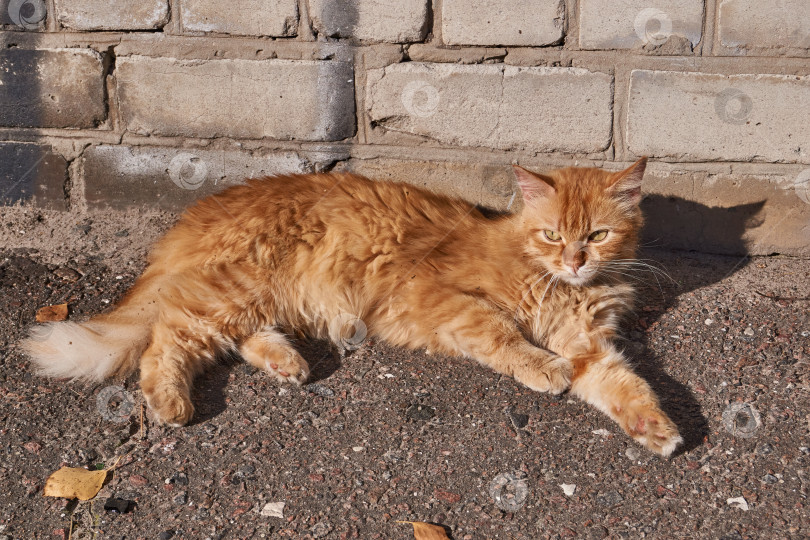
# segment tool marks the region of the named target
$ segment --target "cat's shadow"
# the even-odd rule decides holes
[[[188,425],[194,425],[203,423],[223,413],[227,409],[226,396],[226,389],[229,385],[233,371],[241,370],[250,375],[260,371],[245,362],[237,352],[220,355],[216,363],[198,376],[193,384],[192,401],[195,408],[195,413]],[[336,348],[328,342],[320,340],[290,339],[296,350],[309,362],[311,373],[305,385],[311,385],[329,377],[340,368],[342,361],[340,353]]]
[[[701,445],[709,434],[709,426],[699,401],[685,383],[668,374],[656,359],[650,343],[651,333],[642,327],[650,328],[677,305],[680,297],[698,289],[720,282],[746,266],[750,261],[744,237],[747,230],[761,225],[758,215],[765,201],[725,208],[711,207],[679,198],[654,195],[646,197],[642,204],[646,222],[641,244],[647,246],[640,251],[639,258],[647,260],[667,273],[671,278],[642,271],[634,274],[645,282],[636,283],[638,294],[637,311],[627,320],[624,346],[637,371],[650,385],[662,401],[662,407],[678,427],[685,441],[676,453],[685,453]],[[711,255],[683,250],[691,245],[697,250],[718,252],[726,255]]]

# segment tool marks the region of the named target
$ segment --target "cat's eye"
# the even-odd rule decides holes
[[[591,234],[588,238],[589,242],[600,242],[604,240],[607,236],[609,231],[603,230],[600,231],[596,231]]]
[[[559,232],[551,230],[543,230],[544,234],[547,239],[551,241],[556,242],[560,240],[561,238]]]

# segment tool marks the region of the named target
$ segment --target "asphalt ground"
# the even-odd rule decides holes
[[[314,369],[313,381],[305,387],[283,386],[233,357],[199,378],[194,397],[198,415],[184,429],[156,425],[145,412],[136,377],[96,385],[39,379],[17,347],[41,306],[68,302],[71,320],[81,320],[111,307],[133,282],[143,263],[115,264],[91,249],[56,260],[44,251],[17,249],[0,252],[0,538],[411,538],[411,529],[396,520],[418,520],[442,524],[453,539],[618,538],[810,538],[808,491],[810,455],[810,267],[806,261],[784,257],[741,258],[649,250],[642,255],[666,270],[674,281],[640,272],[638,310],[625,322],[623,345],[640,372],[656,389],[687,442],[673,458],[666,461],[641,449],[602,414],[567,395],[556,397],[535,393],[468,360],[424,355],[368,340],[344,357],[324,343],[299,343]],[[109,467],[122,457],[99,495],[88,503],[43,497],[44,482],[58,467]],[[124,511],[104,510],[114,502]]]

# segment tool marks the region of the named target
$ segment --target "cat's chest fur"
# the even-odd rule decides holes
[[[561,284],[555,288],[553,283],[548,290],[541,289],[541,293],[529,293],[521,311],[522,327],[526,329],[531,340],[539,346],[546,348],[563,356],[569,357],[587,353],[596,348],[599,344],[614,337],[622,319],[629,309],[633,298],[633,288],[625,284],[608,284],[577,288]]]

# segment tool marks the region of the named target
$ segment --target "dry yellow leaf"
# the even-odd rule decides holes
[[[44,307],[38,310],[36,316],[36,322],[57,322],[66,320],[68,315],[68,304],[64,303],[64,304],[53,305]]]
[[[412,525],[414,530],[414,540],[450,540],[443,527],[422,522],[398,521],[397,523],[407,523]]]
[[[81,468],[63,467],[51,475],[46,482],[43,495],[52,497],[75,498],[82,500],[90,500],[100,491],[107,476],[109,469],[92,471]]]

